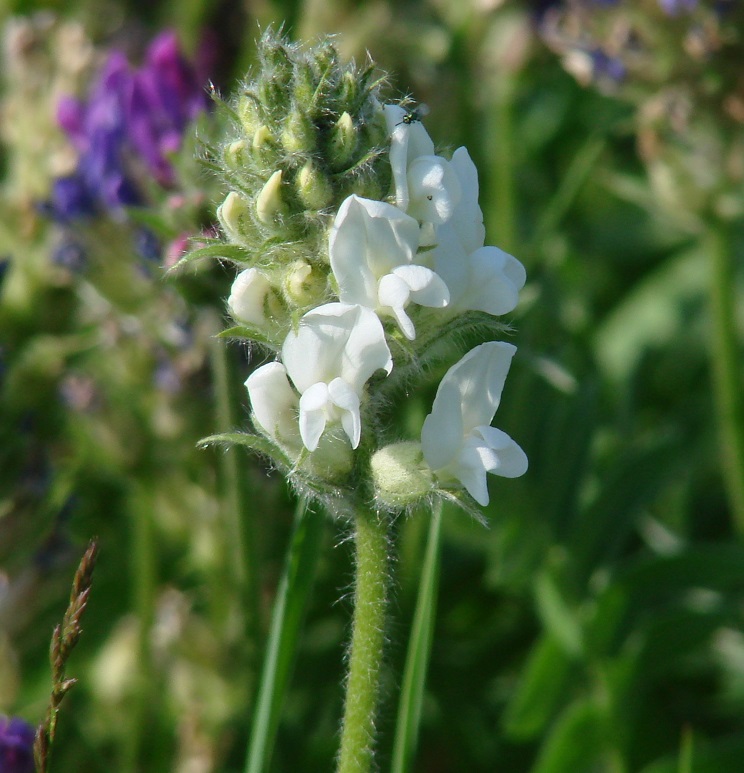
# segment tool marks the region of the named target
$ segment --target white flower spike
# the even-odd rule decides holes
[[[405,310],[409,302],[438,308],[446,306],[449,299],[449,292],[444,282],[430,269],[422,266],[412,265],[419,243],[419,228],[416,220],[389,204],[352,195],[345,199],[338,211],[329,238],[330,263],[339,288],[339,298],[344,303],[362,305],[379,312],[394,316],[405,336],[410,340],[415,339],[415,329]]]
[[[481,506],[486,506],[489,500],[486,477],[487,472],[511,478],[520,476],[526,472],[528,464],[524,451],[506,433],[490,426],[499,404],[504,384],[516,347],[505,342],[487,342],[474,348],[448,370],[438,388],[431,412],[425,419],[421,435],[422,448],[425,459],[443,485],[457,480]]]
[[[331,302],[303,315],[297,331],[289,332],[282,349],[282,358],[290,378],[301,395],[299,402],[299,426],[301,437],[308,450],[314,451],[328,423],[339,421],[353,448],[358,446],[361,434],[360,399],[367,380],[380,368],[389,374],[393,366],[382,325],[374,312],[362,306]]]

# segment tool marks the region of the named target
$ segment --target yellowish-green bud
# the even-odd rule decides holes
[[[341,101],[348,109],[352,109],[357,106],[357,102],[359,97],[359,89],[358,76],[354,73],[347,70],[342,76],[340,92],[341,97]]]
[[[274,140],[273,136],[269,128],[265,124],[261,124],[256,130],[253,136],[252,146],[257,149],[262,148]]]
[[[282,286],[286,300],[292,306],[303,308],[321,303],[326,294],[327,279],[320,270],[312,267],[306,260],[297,260],[289,266],[283,280]]]
[[[285,149],[291,153],[314,153],[316,149],[316,130],[309,116],[301,110],[295,109],[288,117],[282,135],[282,143]]]
[[[248,149],[248,143],[243,139],[232,142],[225,148],[225,161],[227,165],[234,169],[238,169],[244,166],[246,161],[246,153]]]
[[[284,204],[281,196],[282,174],[282,170],[278,170],[273,173],[260,192],[256,201],[256,213],[259,220],[267,225],[272,224],[276,215],[284,210]]]
[[[240,99],[237,106],[237,112],[243,129],[249,137],[255,132],[257,126],[260,124],[258,108],[253,98],[247,95],[243,95]]]
[[[433,486],[433,475],[424,458],[420,443],[413,441],[405,441],[386,446],[373,455],[370,463],[377,496],[383,504],[394,507],[403,507],[413,504],[428,494]]]
[[[227,236],[234,242],[239,243],[243,243],[245,235],[248,229],[250,221],[250,216],[247,202],[241,196],[235,192],[231,191],[217,210],[217,216]]]
[[[352,161],[358,142],[358,134],[354,126],[353,120],[351,116],[348,112],[344,112],[339,119],[333,128],[330,141],[329,156],[333,169],[340,170],[348,167]]]
[[[312,161],[308,161],[299,172],[297,179],[298,191],[302,202],[309,210],[322,210],[331,204],[333,196],[332,186],[327,176],[322,173]]]

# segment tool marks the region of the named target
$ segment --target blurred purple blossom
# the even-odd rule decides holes
[[[196,116],[207,108],[208,101],[201,73],[182,56],[175,33],[167,30],[153,40],[147,50],[143,64],[139,69],[133,69],[122,52],[115,50],[111,52],[90,92],[87,101],[66,97],[60,100],[57,111],[58,122],[79,154],[77,170],[71,175],[55,181],[50,209],[54,217],[64,222],[101,209],[113,211],[142,202],[143,194],[137,182],[144,172],[165,188],[175,184],[175,174],[168,156],[180,148],[185,129]]]
[[[659,0],[659,5],[663,11],[669,15],[675,16],[681,13],[694,10],[698,3],[698,0]]]
[[[11,718],[0,716],[0,772],[5,773],[33,773],[34,769],[33,750],[35,731],[31,725],[18,718]]]

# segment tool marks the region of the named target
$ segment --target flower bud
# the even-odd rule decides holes
[[[225,162],[227,166],[234,169],[238,169],[246,165],[246,155],[248,148],[248,143],[243,139],[230,143],[225,149]]]
[[[290,305],[301,308],[308,307],[320,303],[326,294],[326,278],[319,269],[314,269],[306,260],[296,260],[288,269],[283,279],[282,286],[285,298]]]
[[[322,210],[332,203],[333,193],[330,181],[318,168],[312,161],[308,161],[299,172],[297,179],[298,191],[302,202],[309,210]]]
[[[309,62],[303,61],[298,61],[295,66],[294,97],[296,103],[309,106],[313,103],[315,95],[316,86],[316,82],[312,67]]]
[[[428,494],[434,485],[432,472],[424,459],[421,444],[412,440],[389,445],[376,452],[371,459],[371,470],[378,499],[387,506],[402,507],[413,504]]]
[[[227,236],[234,242],[242,244],[249,229],[250,217],[247,203],[240,195],[233,191],[231,191],[217,210],[217,216]]]
[[[340,87],[340,98],[341,104],[345,106],[347,110],[352,109],[357,106],[359,95],[359,87],[358,76],[353,72],[347,70],[342,77]]]
[[[259,220],[263,223],[267,224],[272,224],[276,215],[284,209],[284,204],[281,196],[282,170],[277,170],[271,176],[261,190],[256,201],[256,213]]]
[[[315,152],[316,148],[316,130],[309,116],[301,110],[295,109],[290,114],[287,119],[282,136],[282,143],[285,149],[291,153],[305,153],[310,154]]]
[[[335,125],[332,130],[329,147],[329,159],[334,170],[339,170],[347,168],[351,164],[358,142],[358,136],[354,126],[352,118],[348,112],[344,112]]]
[[[282,313],[280,302],[267,276],[256,268],[250,268],[241,272],[236,278],[233,283],[228,301],[228,309],[231,316],[237,321],[260,329],[266,327],[270,318],[275,318]]]
[[[237,105],[237,113],[239,117],[241,125],[246,135],[251,136],[257,128],[261,124],[258,107],[252,95],[244,94],[240,99]]]

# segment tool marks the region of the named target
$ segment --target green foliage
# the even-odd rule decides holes
[[[426,125],[436,141],[467,145],[481,172],[481,199],[491,242],[509,248],[528,267],[528,287],[512,321],[518,351],[499,411],[503,429],[521,441],[531,462],[523,480],[492,483],[487,529],[455,507],[443,507],[438,593],[429,563],[423,591],[439,601],[434,620],[419,615],[406,721],[420,730],[417,751],[403,738],[410,771],[577,773],[584,771],[730,773],[744,755],[744,549],[722,475],[711,378],[708,242],[700,231],[707,211],[671,211],[659,187],[699,145],[674,146],[674,167],[667,147],[649,166],[638,156],[633,105],[579,86],[537,40],[527,4],[398,3],[376,0],[353,14],[341,3],[320,4],[288,2],[262,7],[260,21],[298,37],[338,31],[336,46],[313,50],[277,41],[261,49],[272,75],[245,83],[216,167],[229,169],[235,190],[252,199],[279,167],[287,209],[268,224],[251,216],[249,237],[242,245],[199,236],[175,275],[133,264],[130,227],[117,221],[80,233],[93,263],[81,274],[50,262],[58,232],[4,180],[0,254],[12,257],[0,291],[0,711],[40,722],[49,691],[48,637],[65,610],[71,572],[88,538],[97,533],[102,549],[79,644],[68,667],[80,679],[57,715],[53,770],[97,773],[176,770],[243,771],[253,730],[253,771],[327,773],[337,751],[350,560],[346,524],[309,514],[298,526],[287,558],[297,498],[260,459],[280,456],[264,437],[250,434],[241,383],[251,370],[241,338],[257,336],[243,327],[220,331],[228,281],[211,259],[261,266],[293,233],[325,238],[326,212],[382,165],[373,117],[379,82],[365,67],[366,89],[353,93],[342,62],[350,51],[361,63],[366,49],[430,110]],[[423,512],[399,517],[388,666],[380,724],[379,770],[391,770],[399,694],[429,525]],[[196,22],[207,21],[221,41],[216,85],[226,93],[257,58],[254,22],[231,5],[192,1],[186,22],[171,4],[118,3],[112,18],[176,19],[186,39],[197,40]],[[410,369],[430,371],[432,388],[407,397],[406,367],[384,393],[394,443],[429,412],[442,347],[462,347],[483,320],[473,317],[410,355]],[[210,226],[199,206],[176,218],[160,203],[131,216],[166,240]],[[734,217],[725,228],[733,263],[739,354],[742,337],[744,226]],[[214,204],[223,197],[210,172],[191,167],[187,192]],[[234,146],[247,128],[268,127],[265,150]],[[89,2],[56,9],[90,18]],[[3,170],[12,169],[13,147],[3,138]],[[216,376],[214,346],[224,347],[223,378]],[[281,621],[270,611],[277,598],[291,610]],[[414,684],[431,651],[424,692]],[[100,19],[90,26],[102,40],[111,32]],[[296,214],[312,202],[314,218],[300,222]],[[26,13],[40,4],[15,1],[13,9]],[[267,677],[265,651],[279,664]]]

